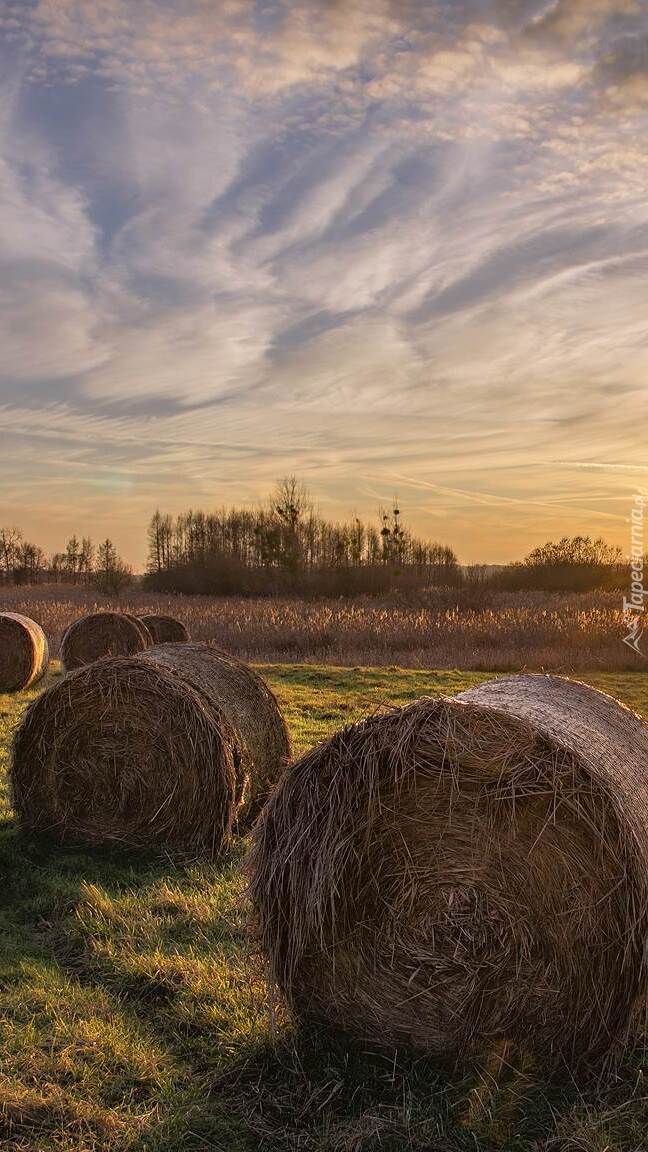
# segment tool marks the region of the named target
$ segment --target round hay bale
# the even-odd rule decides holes
[[[626,1036],[646,986],[645,954],[648,925],[648,733],[638,717],[613,699],[582,684],[557,677],[517,676],[494,680],[451,699],[427,699],[349,727],[293,765],[266,806],[256,828],[250,860],[251,892],[269,965],[271,987],[279,986],[295,1014],[348,1030],[362,1040],[395,1045],[406,1043],[453,1061],[487,1056],[497,1042],[536,1056],[541,1062],[579,1064],[605,1055]]]
[[[106,656],[132,655],[144,650],[152,645],[153,639],[145,625],[136,617],[130,614],[121,612],[106,611],[86,615],[73,622],[64,632],[60,644],[60,657],[66,673]]]
[[[210,645],[194,642],[182,645],[170,644],[157,647],[145,655],[184,680],[222,711],[235,733],[235,747],[234,758],[238,784],[237,803],[238,816],[249,820],[256,815],[280,776],[290,757],[290,742],[287,728],[275,697],[263,678],[250,665]]]
[[[0,692],[14,692],[23,690],[39,680],[47,670],[49,657],[48,644],[45,634],[39,624],[29,618],[19,614],[8,612],[0,614]]]
[[[214,856],[226,845],[236,816],[249,797],[249,778],[258,770],[261,776],[277,774],[288,751],[283,722],[272,694],[255,672],[224,654],[202,644],[169,644],[129,657],[107,657],[73,672],[36,700],[26,713],[14,740],[11,774],[13,801],[20,825],[29,831],[51,833],[63,841],[99,845],[118,844],[132,848],[163,847]]]
[[[154,644],[187,642],[190,638],[188,629],[182,622],[168,615],[146,614],[138,617],[151,634]]]

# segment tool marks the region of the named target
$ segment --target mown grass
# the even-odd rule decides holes
[[[335,1037],[300,1033],[279,1015],[271,1025],[266,1003],[262,961],[250,936],[240,864],[245,845],[239,843],[219,866],[57,849],[17,836],[6,800],[0,817],[0,1043],[0,1147],[35,1152],[146,1152],[283,1150],[287,1152],[461,1152],[500,1149],[523,1152],[634,1152],[648,1148],[648,1094],[645,1089],[643,1039],[613,1079],[602,1083],[546,1085],[531,1070],[483,1068],[464,1080],[449,1080],[432,1062],[409,1052],[366,1051]],[[455,692],[483,678],[480,674],[276,665],[263,669],[285,708],[297,752],[382,703],[403,703],[424,693]],[[588,678],[648,716],[648,675],[617,673]],[[0,697],[0,744],[4,775],[11,731],[33,691],[18,697]]]

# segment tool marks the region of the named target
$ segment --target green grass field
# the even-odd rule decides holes
[[[224,863],[209,866],[51,848],[17,837],[6,798],[0,824],[0,1149],[130,1152],[275,1149],[296,1152],[465,1152],[498,1148],[531,1152],[640,1152],[648,1148],[648,1101],[642,1040],[613,1079],[604,1083],[547,1085],[531,1070],[505,1070],[494,1079],[487,1067],[460,1081],[450,1081],[429,1061],[409,1052],[370,1052],[348,1045],[341,1039],[301,1033],[280,1017],[270,1026],[262,964],[250,937],[240,863],[246,845],[238,844]],[[297,753],[382,703],[405,703],[423,694],[454,693],[485,678],[477,673],[355,669],[292,665],[263,668],[285,711]],[[648,716],[648,674],[615,673],[584,677]],[[33,691],[18,697],[0,696],[0,754],[5,775],[11,732]]]

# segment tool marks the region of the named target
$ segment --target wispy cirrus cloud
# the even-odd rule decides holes
[[[11,441],[0,465],[0,515],[41,529],[52,547],[75,497],[87,529],[119,520],[124,547],[139,561],[146,515],[159,501],[171,507],[257,499],[282,471],[301,471],[330,515],[371,514],[377,501],[406,485],[409,517],[422,531],[441,531],[465,558],[499,559],[518,554],[545,532],[600,530],[623,543],[623,501],[645,455],[648,343],[644,303],[648,253],[646,106],[648,14],[639,0],[479,0],[315,2],[174,0],[23,0],[2,6],[0,28],[5,62],[0,119],[0,307],[2,426]],[[607,459],[624,465],[604,474],[596,463]]]

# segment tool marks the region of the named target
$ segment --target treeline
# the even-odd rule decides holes
[[[148,527],[148,560],[144,583],[153,590],[189,594],[253,596],[286,594],[328,596],[379,595],[394,592],[414,593],[431,587],[464,590],[462,602],[488,603],[492,594],[503,591],[591,591],[597,589],[629,589],[631,580],[630,563],[619,548],[586,536],[565,537],[533,549],[524,560],[497,568],[490,566],[461,567],[453,550],[446,545],[421,539],[405,527],[398,504],[380,513],[375,524],[357,518],[337,524],[318,516],[303,486],[293,476],[280,482],[271,498],[255,511],[237,508],[216,512],[189,511],[174,517],[156,510]],[[47,581],[90,585],[115,597],[132,582],[134,576],[109,539],[96,546],[86,537],[71,536],[63,548],[48,558],[40,547],[26,540],[18,528],[0,529],[0,583],[32,583]]]
[[[63,550],[53,553],[49,558],[41,547],[25,539],[20,529],[15,527],[5,528],[0,527],[0,583],[29,584],[48,582],[92,585],[106,594],[116,596],[133,581],[132,569],[119,555],[111,539],[106,539],[96,547],[90,538],[73,536],[67,541]]]
[[[304,488],[292,477],[280,483],[268,504],[255,512],[236,508],[216,513],[192,511],[174,517],[155,512],[148,529],[148,565],[146,584],[155,590],[191,593],[260,595],[298,592],[332,595],[374,594],[429,584],[457,585],[462,579],[456,554],[446,545],[420,540],[403,525],[399,506],[381,514],[377,526],[356,518],[346,523],[332,523],[317,515]]]

